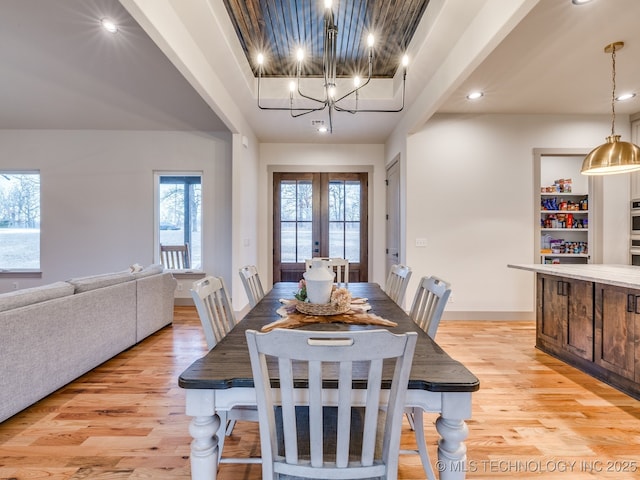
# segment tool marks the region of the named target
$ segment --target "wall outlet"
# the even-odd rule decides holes
[[[415,246],[418,247],[426,247],[427,245],[427,239],[425,238],[416,238],[415,242]]]
[[[18,282],[13,282],[12,285],[13,290],[17,290],[19,287]]]
[[[449,296],[448,301],[448,303],[454,303],[455,299],[454,295],[452,292]]]
[[[177,291],[183,291],[183,286],[181,282],[178,282],[177,287]]]

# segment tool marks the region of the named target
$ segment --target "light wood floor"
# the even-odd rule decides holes
[[[533,478],[573,480],[604,478],[627,479],[640,478],[640,402],[625,395],[534,349],[534,324],[530,322],[464,322],[448,321],[441,324],[437,340],[450,355],[461,361],[480,378],[482,388],[473,397],[473,418],[469,423],[467,479]],[[0,425],[0,479],[189,479],[189,418],[184,413],[184,391],[177,386],[177,377],[191,362],[205,353],[205,344],[194,307],[177,307],[173,327],[168,327]],[[259,455],[256,425],[236,426],[224,449],[228,454]],[[218,478],[222,480],[260,479],[260,466],[239,466],[226,464],[221,467]],[[418,456],[401,456],[400,479],[424,479]],[[428,415],[426,426],[432,462],[436,461],[434,419]],[[405,446],[412,445],[412,433],[407,427],[402,439]]]

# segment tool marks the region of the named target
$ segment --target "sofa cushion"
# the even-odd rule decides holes
[[[117,284],[134,280],[135,278],[129,270],[120,272],[76,278],[67,281],[75,287],[75,293],[80,293]]]
[[[42,302],[56,298],[74,294],[74,286],[67,282],[60,281],[54,283],[36,287],[19,290],[18,291],[5,293],[0,295],[0,312],[22,307],[28,305]]]
[[[163,273],[164,269],[163,264],[153,264],[142,268],[142,270],[136,271],[132,274],[136,279]]]

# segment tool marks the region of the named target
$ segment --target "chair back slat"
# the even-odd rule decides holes
[[[403,265],[397,264],[391,266],[385,285],[384,291],[395,303],[401,306],[404,300],[407,286],[411,277],[412,272],[410,267]]]
[[[437,277],[432,276],[422,278],[416,292],[412,306],[409,314],[416,324],[432,338],[435,338],[439,324],[447,302],[451,292],[451,287],[449,283]]]
[[[349,281],[349,260],[347,259],[336,257],[313,257],[315,258],[305,260],[306,271],[312,268],[312,262],[315,260],[321,260],[324,266],[332,270],[335,275],[335,283],[348,285]]]
[[[264,292],[257,269],[254,265],[248,265],[243,267],[239,270],[239,274],[249,301],[250,307],[253,308],[264,296]]]
[[[229,333],[236,323],[235,315],[228,296],[224,280],[220,277],[207,276],[203,279],[194,282],[190,291],[204,330],[206,340],[209,349],[211,349]]]
[[[190,261],[189,245],[186,243],[182,245],[160,245],[161,264],[167,269],[187,269],[191,268]]]
[[[396,478],[404,402],[417,335],[413,332],[397,335],[385,330],[349,331],[312,331],[275,329],[267,334],[248,329],[246,333],[254,378],[260,423],[263,466],[263,478],[272,478],[274,473],[291,475],[303,478],[368,478],[373,477]],[[394,374],[389,392],[389,401],[381,405],[382,373],[385,360],[395,362]],[[333,445],[327,446],[325,408],[337,408],[336,422],[334,426],[335,440]],[[364,418],[362,431],[351,427],[354,407],[364,407]],[[308,405],[308,425],[301,425],[296,416],[296,406]],[[273,412],[278,405],[282,410],[282,433],[278,433]],[[299,430],[307,426],[309,433],[308,444],[298,445]],[[277,363],[278,379],[273,388],[268,366]],[[386,406],[386,416],[383,429],[379,428],[380,406]],[[302,401],[295,402],[295,388],[307,388],[306,395],[299,395]],[[361,444],[361,449],[354,451],[354,440]],[[276,450],[284,443],[284,452]],[[278,440],[279,435],[284,436],[284,442]],[[361,386],[366,381],[366,389]]]

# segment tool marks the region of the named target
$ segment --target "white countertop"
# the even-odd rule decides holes
[[[601,283],[630,288],[636,288],[640,289],[640,267],[628,265],[598,264],[507,264],[509,268],[518,269],[558,276]]]

